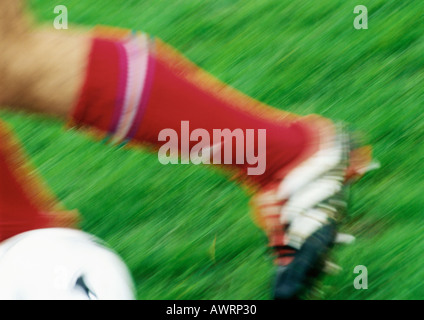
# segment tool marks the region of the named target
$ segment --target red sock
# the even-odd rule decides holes
[[[23,232],[41,228],[56,227],[65,227],[72,226],[75,221],[75,217],[71,214],[63,212],[59,213],[62,209],[54,197],[50,194],[49,190],[45,187],[27,162],[18,142],[13,139],[11,131],[6,126],[4,122],[0,121],[0,174],[1,178],[0,183],[0,241],[1,241]]]
[[[232,157],[227,168],[236,169],[239,177],[247,178],[251,182],[264,186],[271,181],[276,172],[282,174],[313,153],[317,147],[316,138],[315,118],[308,120],[265,105],[223,84],[191,63],[162,42],[150,39],[146,34],[133,35],[128,31],[116,31],[112,36],[93,38],[85,82],[77,105],[72,115],[73,123],[80,126],[96,128],[98,132],[117,142],[131,142],[140,143],[158,148],[166,142],[159,140],[159,133],[165,129],[171,129],[180,134],[182,122],[192,131],[196,129],[203,129],[207,131],[212,140],[214,129],[228,129],[232,131],[240,128],[246,138],[250,129],[254,129],[255,143],[245,145],[246,149],[258,156],[258,163],[266,161],[264,173],[257,175],[249,175],[249,168],[254,167],[245,159],[237,159],[236,144],[232,144]],[[259,129],[266,129],[266,149],[263,153],[258,147]],[[222,164],[227,141],[220,147]],[[199,142],[189,141],[186,150],[190,150]],[[183,142],[178,145],[180,151],[184,149]]]

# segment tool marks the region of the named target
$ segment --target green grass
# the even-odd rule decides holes
[[[195,62],[222,80],[266,103],[300,114],[318,113],[333,119],[345,121],[366,135],[366,141],[372,143],[383,168],[368,175],[354,186],[350,214],[341,228],[358,236],[354,246],[335,248],[333,258],[344,268],[340,275],[323,277],[317,299],[423,299],[424,199],[422,195],[424,148],[423,86],[424,50],[423,1],[365,0],[361,2],[350,0],[295,1],[283,0],[254,1],[250,0],[121,1],[115,0],[87,1],[67,0],[70,23],[88,25],[104,24],[144,30],[170,43]],[[266,250],[266,239],[248,216],[248,198],[238,186],[207,167],[177,165],[164,167],[157,160],[157,155],[138,150],[120,149],[92,141],[81,133],[63,130],[62,124],[39,118],[2,113],[2,117],[12,124],[35,163],[52,188],[69,208],[78,208],[84,218],[82,228],[106,240],[124,259],[132,271],[140,299],[270,299],[273,266]],[[40,21],[53,23],[55,1],[32,0],[32,6]],[[353,8],[359,4],[367,5],[369,12],[369,30],[353,29]],[[354,290],[355,265],[368,266],[369,290]]]

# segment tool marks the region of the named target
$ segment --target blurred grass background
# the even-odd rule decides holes
[[[368,175],[353,187],[350,215],[342,226],[343,231],[352,233],[358,238],[353,246],[336,248],[331,255],[344,269],[339,275],[323,277],[317,292],[308,298],[327,299],[422,299],[424,295],[424,271],[422,267],[424,244],[424,199],[422,195],[424,150],[423,87],[424,50],[423,1],[365,0],[360,2],[351,0],[294,1],[284,0],[186,0],[128,1],[108,0],[63,1],[31,0],[31,6],[40,21],[53,25],[55,5],[65,4],[69,9],[69,23],[90,26],[101,24],[143,30],[168,42],[215,76],[257,99],[277,107],[301,114],[318,113],[331,118],[348,122],[356,129],[365,133],[366,141],[372,143],[383,168]],[[106,240],[125,260],[133,274],[139,299],[269,299],[273,273],[272,261],[267,253],[265,237],[250,219],[247,196],[236,184],[206,167],[181,165],[163,166],[157,160],[157,155],[140,150],[125,150],[92,141],[81,133],[63,130],[63,124],[51,120],[2,112],[0,116],[11,124],[50,186],[69,208],[78,208],[84,219],[81,228]],[[369,30],[355,30],[353,9],[358,4],[366,5],[369,12]],[[369,290],[355,290],[353,269],[357,264],[368,267]]]

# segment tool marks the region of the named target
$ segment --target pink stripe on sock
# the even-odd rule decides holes
[[[137,107],[140,103],[147,73],[148,55],[148,43],[146,35],[143,34],[134,38],[129,42],[125,44],[125,49],[127,50],[127,54],[129,58],[128,82],[125,99],[123,110],[121,114],[114,139],[116,143],[122,141],[127,135],[129,131],[137,113]]]
[[[108,133],[113,135],[117,128],[120,116],[122,114],[122,110],[124,102],[128,78],[128,58],[127,53],[124,46],[122,42],[116,42],[115,44],[117,48],[119,56],[119,67],[120,73],[119,71],[118,91],[116,99],[115,109],[113,115],[111,125]]]
[[[154,40],[149,40],[149,52],[148,59],[146,76],[142,94],[140,103],[137,109],[137,113],[133,122],[130,130],[126,138],[127,140],[131,140],[136,134],[142,121],[143,117],[145,113],[150,94],[153,82],[155,66],[155,60],[154,55],[152,55],[153,48],[154,44]]]

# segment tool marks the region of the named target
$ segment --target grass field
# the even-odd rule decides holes
[[[70,24],[96,25],[103,24],[143,30],[168,42],[215,76],[263,102],[300,114],[318,113],[331,118],[345,121],[364,134],[366,141],[372,143],[383,168],[368,175],[353,187],[350,214],[341,229],[358,237],[351,247],[337,247],[333,252],[334,260],[344,268],[340,275],[323,277],[318,293],[308,298],[325,299],[424,299],[424,257],[424,198],[422,194],[424,175],[424,119],[423,114],[424,46],[423,1],[365,0],[360,2],[351,0],[294,1],[284,0],[178,0],[143,1],[139,0],[67,0]],[[269,299],[274,265],[266,251],[266,238],[250,219],[247,197],[241,189],[223,175],[206,167],[184,165],[162,166],[155,155],[141,150],[125,150],[92,141],[81,133],[63,130],[63,124],[50,120],[1,112],[1,117],[12,124],[38,168],[51,187],[69,208],[78,208],[83,216],[82,228],[106,240],[125,260],[132,272],[140,299]],[[32,7],[40,21],[53,24],[53,7],[63,2],[32,0]],[[361,3],[369,9],[369,30],[353,29],[353,8]],[[355,290],[353,269],[357,264],[368,267],[368,290]]]

